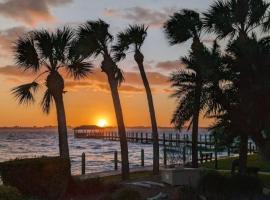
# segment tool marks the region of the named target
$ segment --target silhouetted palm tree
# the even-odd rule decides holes
[[[209,10],[204,15],[204,26],[207,30],[216,34],[220,39],[228,37],[231,40],[237,40],[238,45],[241,45],[244,49],[249,41],[249,37],[257,30],[261,29],[265,31],[269,30],[270,26],[269,9],[269,3],[267,3],[263,0],[229,0],[227,1],[219,0],[212,4]],[[248,134],[252,134],[243,121],[248,122],[248,118],[250,111],[247,107],[249,103],[250,89],[250,77],[248,72],[252,67],[242,55],[236,55],[239,64],[241,62],[241,67],[237,67],[240,74],[239,79],[237,83],[239,102],[238,119],[241,123],[239,133],[241,137],[240,150],[240,171],[242,172],[245,170],[247,162],[247,150]]]
[[[74,47],[73,32],[69,28],[65,27],[62,29],[57,29],[55,33],[50,33],[46,30],[31,32],[17,40],[15,47],[15,58],[19,67],[25,70],[30,70],[35,74],[39,73],[38,77],[33,82],[16,87],[12,91],[17,98],[20,104],[26,103],[26,105],[35,101],[33,94],[38,90],[39,86],[38,81],[42,76],[46,76],[45,81],[46,90],[43,96],[41,103],[42,109],[45,114],[50,112],[52,102],[54,101],[56,106],[59,138],[59,146],[60,156],[69,160],[69,152],[67,132],[66,117],[63,99],[64,87],[64,80],[59,70],[64,69],[72,78],[77,79],[85,78],[91,71],[92,65],[89,63],[85,62],[83,57],[79,57],[74,54]]]
[[[185,68],[175,72],[171,74],[170,81],[172,82],[172,86],[175,90],[171,97],[177,98],[177,102],[178,104],[173,114],[172,121],[171,121],[179,130],[183,127],[186,122],[189,122],[189,128],[192,124],[193,127],[194,109],[196,103],[196,98],[200,98],[199,107],[199,113],[204,113],[206,117],[211,117],[221,112],[221,107],[217,102],[222,96],[222,91],[219,85],[219,83],[222,73],[221,69],[222,65],[222,57],[218,45],[214,43],[212,50],[209,49],[204,46],[200,49],[196,49],[195,51],[191,51],[188,57],[183,57],[182,62],[185,66]],[[200,85],[200,90],[199,97],[195,95],[198,85]]]
[[[78,44],[77,49],[80,55],[91,56],[96,57],[100,55],[102,58],[101,69],[107,76],[111,91],[114,106],[117,122],[118,127],[118,131],[120,138],[121,153],[122,163],[122,179],[128,179],[129,177],[128,149],[125,126],[122,111],[119,94],[118,91],[118,87],[124,79],[123,75],[121,71],[118,67],[116,63],[113,59],[111,55],[111,51],[110,47],[113,40],[113,36],[108,31],[109,26],[110,25],[101,20],[96,21],[88,21],[84,24],[79,27],[78,34]]]
[[[204,47],[200,40],[203,24],[200,17],[199,13],[193,11],[184,9],[179,12],[175,13],[170,18],[165,24],[164,27],[166,35],[171,45],[181,44],[181,43],[185,42],[190,39],[193,39],[192,46],[192,52],[195,54],[196,51],[201,51]],[[192,110],[189,111],[192,112],[192,167],[198,167],[198,150],[197,146],[198,142],[198,129],[199,121],[200,107],[202,87],[200,73],[199,71],[200,65],[196,65],[196,75],[189,75],[187,74],[183,76],[189,76],[186,78],[190,78],[193,76],[195,83],[194,92],[189,94],[192,95],[185,98],[194,98]],[[186,59],[187,65],[188,63],[192,60]]]
[[[118,61],[125,58],[127,52],[131,47],[134,54],[134,58],[138,66],[145,89],[147,97],[152,129],[153,147],[153,173],[156,174],[159,172],[159,146],[158,129],[156,119],[154,106],[152,94],[151,90],[144,67],[144,56],[141,51],[141,48],[144,42],[147,35],[147,28],[143,25],[134,25],[128,27],[124,32],[120,32],[117,36],[117,44],[113,48],[115,54],[114,58]]]

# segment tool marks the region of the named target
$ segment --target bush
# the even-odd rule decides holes
[[[2,179],[4,184],[16,187],[24,195],[38,198],[51,199],[58,199],[64,194],[70,179],[70,165],[68,160],[57,157],[40,157],[42,158],[20,159],[22,160],[17,159],[12,161],[5,162],[0,164],[0,168]]]
[[[228,177],[225,176],[215,171],[209,171],[205,174],[203,175],[199,182],[199,191],[209,199],[218,199],[223,200],[221,199],[227,200],[228,198],[228,194],[230,193],[228,190]]]
[[[227,176],[223,174],[221,174],[215,171],[211,171],[202,176],[202,177],[199,183],[199,189],[200,193],[207,197],[207,199],[212,200],[218,199],[221,200],[225,200],[230,199],[234,197],[241,197],[239,196],[252,197],[256,195],[256,194],[260,194],[262,193],[263,185],[259,178],[252,176],[246,176],[241,175],[231,176]]]
[[[69,184],[68,189],[68,194],[71,195],[87,195],[95,193],[102,192],[104,188],[104,185],[100,178],[95,178],[91,179],[82,180],[78,179],[72,179]]]
[[[23,198],[21,194],[16,188],[9,186],[0,186],[0,200],[22,200],[22,198]]]
[[[261,194],[263,189],[263,184],[261,180],[257,177],[244,175],[234,175],[236,176],[232,176],[229,180],[229,182],[228,186],[231,193],[236,195],[240,194],[244,194],[248,196],[252,196],[257,194]]]
[[[115,192],[115,194],[113,194],[113,199],[116,200],[141,200],[142,198],[139,192],[130,188],[124,188],[122,189],[121,189]]]
[[[179,194],[179,199],[184,200],[196,200],[198,199],[198,195],[196,190],[193,188],[188,186],[184,186],[180,189]]]

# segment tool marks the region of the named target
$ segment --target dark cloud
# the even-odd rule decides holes
[[[25,23],[32,26],[36,25],[38,22],[43,21],[51,21],[55,18],[51,15],[50,11],[50,7],[60,6],[69,3],[73,1],[71,0],[7,0],[7,1],[0,3],[0,14],[6,17],[8,17]]]
[[[169,71],[182,68],[184,67],[183,63],[180,63],[182,62],[178,60],[174,60],[172,61],[163,61],[156,64],[156,68],[164,70],[169,70]]]

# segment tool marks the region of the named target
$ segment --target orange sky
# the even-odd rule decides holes
[[[94,5],[88,3],[84,0],[30,0],[24,1],[12,0],[0,1],[0,126],[37,126],[56,125],[56,117],[54,107],[49,115],[43,114],[40,107],[40,99],[42,92],[42,88],[38,93],[35,104],[27,106],[19,106],[11,94],[11,89],[16,86],[33,80],[35,76],[29,73],[24,73],[15,66],[11,48],[13,43],[18,37],[31,30],[45,28],[51,30],[64,25],[69,25],[75,28],[80,24],[89,19],[94,19],[101,18],[111,24],[110,30],[113,35],[122,30],[129,24],[136,23],[145,23],[149,25],[148,36],[142,50],[145,56],[145,67],[150,84],[152,88],[157,118],[159,126],[171,126],[170,121],[173,111],[176,105],[175,100],[169,97],[171,93],[170,85],[168,79],[170,73],[182,67],[179,57],[187,54],[191,42],[178,46],[170,47],[165,37],[161,26],[171,13],[184,7],[200,10],[206,9],[211,0],[206,0],[207,3],[202,4],[191,0],[177,0],[159,1],[153,4],[153,0],[145,1],[119,1],[116,6],[115,0],[111,0],[97,1]],[[92,74],[86,80],[76,81],[66,78],[66,88],[67,92],[64,96],[65,105],[68,125],[75,126],[86,124],[96,124],[99,118],[104,118],[108,120],[108,125],[115,126],[115,116],[110,93],[108,87],[106,77],[97,66]],[[119,89],[122,103],[124,118],[126,126],[150,126],[147,103],[142,82],[132,55],[128,55],[127,59],[119,64],[119,68],[123,69],[126,81]],[[201,118],[200,126],[209,126],[209,121]],[[95,63],[98,67],[100,61],[96,59]],[[212,42],[208,37],[204,40]],[[44,79],[39,82],[44,84]]]

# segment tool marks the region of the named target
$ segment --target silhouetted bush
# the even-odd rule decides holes
[[[242,196],[247,197],[252,197],[256,195],[256,194],[260,194],[262,193],[263,185],[259,178],[252,176],[241,175],[231,176],[226,175],[219,173],[215,171],[209,171],[203,175],[199,183],[199,189],[198,187],[199,192],[205,196],[209,200],[226,200],[230,199],[234,197],[238,197]]]
[[[133,189],[129,188],[125,188],[121,189],[117,191],[113,194],[113,198],[111,199],[116,200],[142,200],[142,198],[139,192]]]
[[[240,194],[244,194],[248,196],[253,196],[257,194],[261,194],[263,189],[263,184],[261,180],[257,177],[253,176],[241,175],[236,175],[231,177],[230,177],[228,185],[230,193],[237,195]]]
[[[0,200],[22,200],[23,197],[22,196],[18,189],[15,188],[10,186],[2,186],[4,185],[0,186]]]
[[[70,179],[70,165],[68,160],[57,157],[43,157],[39,158],[23,159],[18,159],[11,161],[0,163],[0,170],[2,178],[4,184],[16,187],[23,195],[45,199],[58,199],[65,193],[68,183]]]
[[[189,186],[183,186],[182,188],[181,186],[178,196],[179,196],[179,200],[197,200],[198,198],[198,191],[196,191],[196,189]]]

